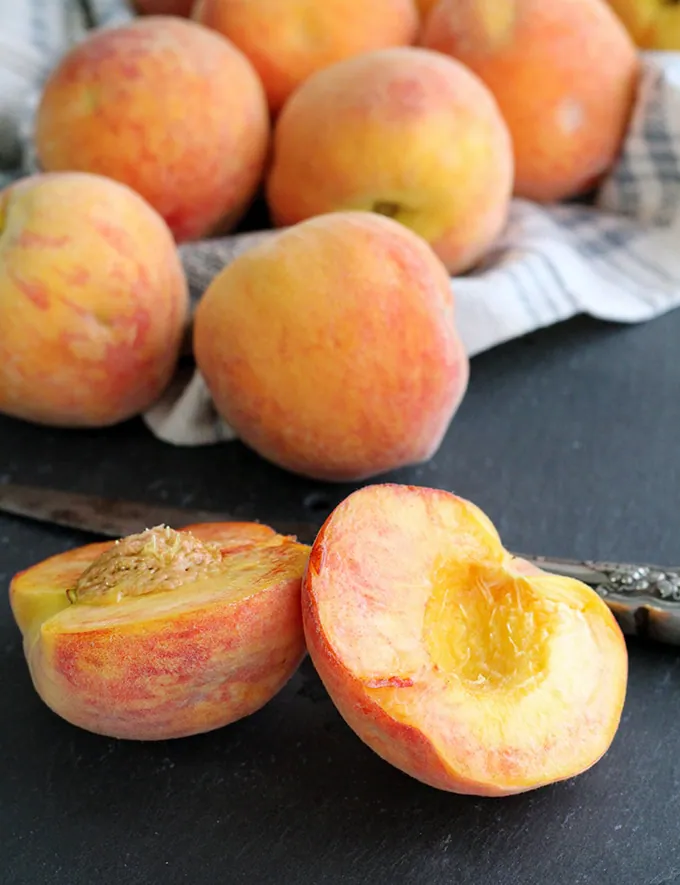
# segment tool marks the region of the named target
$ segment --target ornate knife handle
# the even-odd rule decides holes
[[[630,564],[587,561],[581,562],[544,557],[524,556],[531,563],[548,572],[578,579],[592,587],[603,599],[612,611],[625,634],[643,637],[675,645],[680,645],[680,568],[641,564]]]

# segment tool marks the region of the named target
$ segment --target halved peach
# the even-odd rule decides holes
[[[625,641],[612,614],[596,592],[580,582],[533,571],[506,551],[493,525],[476,506],[445,491],[389,484],[367,486],[346,498],[329,517],[314,543],[303,585],[303,620],[309,654],[341,715],[361,739],[386,761],[426,784],[453,792],[490,796],[518,793],[580,774],[594,764],[608,750],[619,724],[626,691],[628,663]]]
[[[53,557],[15,576],[10,587],[11,608],[24,639],[24,649],[34,686],[45,703],[68,722],[96,733],[127,739],[150,740],[182,737],[218,728],[255,712],[275,695],[296,670],[305,652],[300,607],[300,585],[310,548],[263,525],[244,523],[194,525],[178,531],[162,526],[113,542],[88,545]]]

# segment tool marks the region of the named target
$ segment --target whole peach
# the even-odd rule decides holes
[[[446,270],[423,240],[398,223],[371,213],[349,212],[322,215],[280,233],[238,257],[217,276],[199,304],[195,318],[194,341],[196,359],[218,409],[244,442],[277,465],[307,476],[335,481],[359,479],[430,458],[437,449],[466,389],[469,365],[454,323],[454,303]]]
[[[25,178],[0,192],[0,412],[40,423],[70,426],[102,426],[119,422],[145,410],[156,400],[172,377],[187,319],[188,302],[186,281],[173,238],[160,216],[133,190],[107,178],[84,173],[52,173]]]
[[[164,217],[178,242],[198,238],[218,229],[227,230],[240,218],[260,183],[268,148],[269,124],[265,95],[256,73],[244,55],[221,36],[193,22],[175,17],[149,16],[119,27],[99,30],[74,47],[60,62],[45,85],[36,118],[36,146],[40,164],[45,171],[80,170],[102,174],[127,184],[141,194]]]
[[[276,224],[289,225],[321,213],[340,210],[368,210],[394,218],[427,240],[452,274],[467,271],[481,258],[505,224],[513,181],[513,163],[510,136],[492,95],[478,78],[460,64],[440,54],[411,46],[380,50],[340,62],[313,76],[296,91],[282,111],[275,128],[273,161],[267,184],[268,201]]]
[[[338,61],[373,49],[409,44],[415,41],[420,21],[413,0],[308,0],[237,0],[200,0],[194,11],[194,18],[226,36],[248,56],[263,81],[272,113],[277,113],[295,88],[312,74]]]
[[[610,8],[601,0],[512,0],[503,3],[475,0],[442,0],[428,17],[421,39],[422,45],[457,58],[483,80],[495,96],[512,133],[516,166],[515,194],[535,201],[554,201],[576,195],[591,188],[611,166],[619,150],[635,96],[639,64],[634,44]]]

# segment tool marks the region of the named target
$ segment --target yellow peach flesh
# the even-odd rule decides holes
[[[112,544],[93,545],[52,558],[15,577],[11,590],[12,610],[24,637],[25,652],[36,689],[45,702],[63,718],[86,729],[111,736],[138,739],[161,739],[198,733],[227,724],[255,711],[270,699],[291,676],[305,651],[299,611],[299,586],[309,549],[262,526],[223,524],[169,533],[169,545],[161,554],[158,567],[148,568],[149,551],[130,551],[130,539],[124,540],[120,557]],[[164,543],[160,528],[143,535],[142,544]],[[145,562],[135,564],[139,552]]]
[[[330,517],[314,545],[303,589],[303,610],[309,651],[339,710],[361,738],[386,759],[424,782],[452,791],[488,795],[504,795],[538,787],[585,771],[604,754],[616,733],[625,694],[627,666],[625,643],[610,611],[594,592],[579,582],[543,574],[523,575],[521,566],[503,548],[493,527],[475,506],[443,492],[376,485],[353,494]]]

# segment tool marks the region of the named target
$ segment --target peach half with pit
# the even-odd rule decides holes
[[[546,574],[507,553],[491,521],[473,504],[445,491],[390,484],[366,486],[348,497],[331,514],[314,542],[303,584],[302,607],[307,646],[314,665],[341,715],[358,736],[383,759],[425,784],[451,792],[488,796],[516,794],[578,775],[594,765],[607,752],[619,726],[626,691],[628,663],[625,641],[612,613],[595,591],[576,580]]]
[[[210,731],[250,715],[266,704],[293,675],[305,653],[300,606],[300,585],[310,548],[255,522],[199,524],[177,531],[162,525],[114,542],[92,544],[57,555],[15,576],[9,589],[13,615],[23,635],[24,649],[33,683],[41,699],[64,720],[89,731],[116,738],[147,740],[176,738]]]

